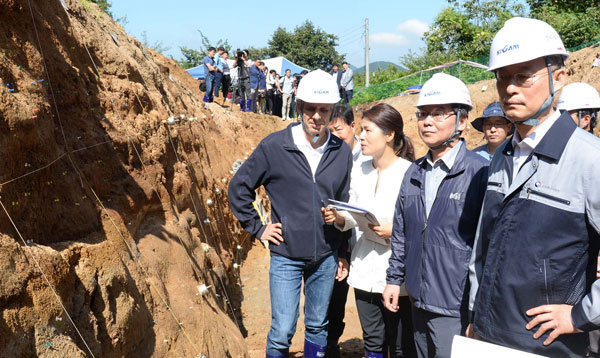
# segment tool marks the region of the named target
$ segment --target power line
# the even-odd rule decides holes
[[[338,34],[338,38],[342,38],[351,36],[359,32],[363,32],[364,28],[360,27],[361,28],[356,28],[355,30],[339,35]]]
[[[364,35],[362,34],[359,36],[357,36],[351,39],[348,39],[344,41],[339,43],[336,47],[346,47],[350,45],[360,44],[364,44]]]
[[[364,25],[360,24],[340,32],[340,35],[337,36],[343,36],[361,29],[364,27],[362,26]]]

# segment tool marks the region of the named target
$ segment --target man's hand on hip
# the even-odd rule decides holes
[[[382,295],[383,296],[384,304],[387,309],[392,312],[397,312],[399,308],[398,304],[398,300],[400,292],[400,285],[395,285],[387,284]]]
[[[539,325],[540,326],[533,336],[536,340],[549,330],[552,330],[547,338],[543,343],[545,346],[549,345],[559,336],[563,334],[569,334],[581,332],[573,324],[571,317],[572,306],[561,304],[559,305],[544,305],[533,308],[525,312],[529,316],[535,316],[526,326],[526,330],[530,330]]]
[[[268,241],[273,244],[277,245],[281,245],[279,244],[284,241],[283,237],[282,236],[282,227],[281,223],[275,223],[273,224],[268,224],[263,232],[263,233],[260,238],[260,240],[264,240]]]
[[[346,278],[348,277],[349,271],[349,265],[348,261],[344,258],[339,258],[338,262],[338,266],[335,279],[338,281],[342,281]]]

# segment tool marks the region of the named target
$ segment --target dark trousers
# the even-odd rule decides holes
[[[414,333],[414,338],[417,349],[418,358],[450,358],[452,342],[454,335],[464,335],[468,321],[457,317],[445,316],[420,309],[413,306],[412,309]]]
[[[281,93],[276,93],[278,92],[274,93],[273,101],[274,101],[273,105],[274,105],[272,114],[279,117],[282,117],[282,97]]]
[[[252,101],[251,106],[251,111],[255,113],[257,113],[258,105],[258,89],[251,89],[251,97]]]
[[[269,90],[267,90],[266,99],[266,104],[267,102],[266,109],[266,113],[268,113],[273,114],[274,110],[274,99],[275,95],[274,94],[275,90],[271,89]]]
[[[337,346],[339,339],[343,333],[345,326],[344,320],[345,314],[345,307],[347,300],[347,295],[349,290],[349,286],[346,279],[342,281],[335,281],[329,306],[328,315],[329,322],[328,341],[327,347],[333,347]]]
[[[227,98],[229,91],[231,83],[231,79],[230,75],[227,74],[223,76],[222,83],[222,89],[223,97],[226,98]]]
[[[353,96],[353,90],[345,90],[344,93],[344,97],[345,103],[349,103]]]
[[[399,309],[397,312],[391,312],[384,307],[382,294],[363,291],[358,289],[354,289],[358,314],[363,332],[363,338],[365,350],[370,352],[387,354],[389,351],[389,356],[395,358],[404,357],[408,357],[412,358],[416,357],[415,345],[414,343],[411,317],[411,305],[408,296],[401,296],[398,301]]]
[[[250,83],[249,78],[239,79],[239,85],[238,92],[240,100],[245,101],[249,99],[250,99]]]
[[[215,74],[213,85],[213,89],[214,97],[219,97],[219,92],[221,85],[223,77],[223,73],[218,71]]]
[[[297,117],[296,98],[294,94],[292,97],[291,105],[289,113],[289,117],[291,120],[295,120]]]

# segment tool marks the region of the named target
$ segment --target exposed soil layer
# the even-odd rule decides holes
[[[4,211],[0,212],[0,345],[1,356],[20,357],[249,357],[243,335],[246,331],[240,310],[242,297],[238,269],[250,244],[228,209],[226,191],[233,161],[247,157],[260,138],[284,126],[276,118],[242,113],[216,103],[204,107],[196,81],[172,61],[145,48],[93,4],[86,1],[66,1],[69,12],[57,1],[24,1],[0,0],[0,32],[0,109],[1,201],[15,226]]]

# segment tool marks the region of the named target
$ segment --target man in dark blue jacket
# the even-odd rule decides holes
[[[464,333],[468,322],[468,289],[467,285],[468,267],[479,215],[486,187],[487,161],[480,156],[467,150],[463,141],[459,137],[467,124],[467,115],[472,106],[468,89],[461,80],[443,73],[438,73],[424,84],[417,103],[417,116],[419,133],[423,141],[430,149],[426,156],[417,160],[406,172],[397,202],[392,235],[392,251],[387,272],[387,285],[383,294],[385,306],[393,312],[397,311],[401,285],[405,284],[406,290],[412,303],[413,329],[418,356],[422,358],[449,358],[453,337]]]
[[[257,99],[260,81],[261,71],[260,67],[261,59],[256,57],[253,64],[250,68],[249,75],[250,73],[250,82],[251,100],[247,104],[251,111],[255,113],[257,112]]]
[[[600,240],[600,140],[578,127],[567,112],[556,111],[552,105],[555,95],[568,80],[563,61],[569,56],[557,31],[543,21],[516,17],[508,20],[495,36],[491,45],[489,69],[495,73],[500,103],[506,116],[517,127],[513,138],[500,146],[490,164],[490,173],[471,265],[471,286],[472,336],[493,343],[548,357],[584,357],[588,352],[588,331],[600,329],[600,282],[595,276]]]
[[[271,328],[267,339],[266,358],[287,358],[299,313],[300,290],[304,278],[305,302],[305,346],[304,357],[310,358],[323,357],[327,339],[327,311],[335,279],[342,280],[347,276],[348,264],[344,256],[338,261],[338,251],[345,255],[350,232],[343,233],[323,221],[321,210],[328,198],[347,202],[352,162],[351,149],[342,140],[330,134],[327,125],[333,112],[333,105],[339,101],[337,86],[332,77],[324,71],[316,70],[306,75],[298,89],[298,112],[302,114],[302,122],[290,126],[263,139],[254,152],[240,168],[229,185],[229,200],[233,212],[245,230],[255,237],[268,241],[271,252],[270,270],[269,275],[272,319]],[[270,198],[272,224],[263,223],[253,206],[255,191],[259,186],[264,186]]]

